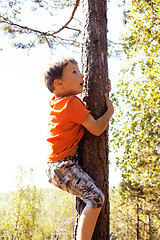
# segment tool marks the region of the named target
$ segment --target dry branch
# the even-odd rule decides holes
[[[49,37],[53,37],[64,29],[67,28],[68,24],[72,21],[73,18],[80,1],[81,0],[77,0],[76,2],[70,18],[61,28],[56,31],[51,33],[52,32],[45,32],[35,29],[25,26],[23,26],[17,23],[15,23],[7,18],[3,17],[5,16],[0,15],[0,23],[4,23],[14,27],[16,27],[20,29],[22,29],[27,32],[37,33],[41,35],[39,36]],[[74,30],[79,31],[79,30],[74,29]],[[71,29],[70,27],[69,29]]]

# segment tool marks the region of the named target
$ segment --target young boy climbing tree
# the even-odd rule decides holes
[[[66,58],[51,65],[45,74],[45,83],[47,87],[54,95],[50,103],[49,135],[47,140],[49,145],[49,153],[47,167],[47,175],[50,183],[57,187],[70,193],[76,196],[84,201],[86,205],[79,219],[76,240],[91,240],[96,223],[104,201],[104,196],[101,190],[90,176],[84,171],[82,169],[78,163],[77,158],[77,151],[79,142],[83,136],[85,129],[86,129],[92,134],[96,136],[101,135],[108,125],[110,119],[114,112],[114,109],[112,103],[109,99],[107,93],[105,95],[107,110],[101,117],[96,120],[93,118],[90,112],[85,105],[76,95],[83,92],[83,74],[80,73],[77,62],[71,58]],[[109,80],[108,88],[109,92],[111,89],[110,82]]]

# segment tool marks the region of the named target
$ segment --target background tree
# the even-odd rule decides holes
[[[121,192],[121,188],[119,187],[116,188],[111,186],[110,189],[110,239],[113,240],[119,239],[124,240],[129,240],[136,239],[136,215],[134,209],[134,204],[135,204],[132,200],[128,200],[126,192],[125,193],[122,198]]]
[[[85,85],[84,94],[84,99],[88,108],[96,119],[102,115],[106,111],[106,107],[104,95],[106,89],[108,72],[107,69],[107,21],[106,12],[107,6],[106,0],[81,0],[82,8],[82,21],[83,25],[82,30],[82,65],[84,76]],[[82,145],[80,151],[80,156],[82,167],[96,182],[97,184],[102,190],[105,196],[105,203],[102,210],[96,226],[95,233],[94,231],[93,239],[97,240],[98,239],[100,240],[109,239],[109,210],[108,177],[108,144],[107,146],[108,139],[107,130],[100,137],[96,137],[87,132],[84,137]],[[77,208],[79,215],[82,211],[84,206],[81,201],[77,200]]]
[[[126,16],[128,30],[124,35],[124,41],[125,45],[124,50],[127,64],[123,69],[118,86],[117,97],[119,100],[117,112],[117,118],[116,122],[118,127],[113,133],[115,150],[118,152],[117,163],[120,167],[122,171],[122,180],[121,187],[122,195],[127,194],[128,201],[132,200],[136,203],[135,208],[137,212],[137,239],[158,239],[160,233],[157,227],[160,208],[159,187],[160,183],[159,181],[160,177],[159,168],[160,168],[159,153],[160,126],[159,125],[160,106],[159,93],[160,88],[159,75],[159,45],[158,22],[160,21],[158,12],[160,11],[158,1],[139,1],[133,0]]]
[[[69,240],[73,239],[75,222],[76,211],[75,204],[75,197],[63,191],[56,188],[52,188],[50,189],[43,189],[42,191],[42,195],[43,197],[41,206],[39,210],[39,217],[37,220],[37,225],[34,233],[33,240],[36,239],[34,240],[50,239]]]
[[[33,185],[28,186],[30,185],[25,186],[24,181],[24,174],[26,174],[21,168],[20,171],[18,175],[19,181],[18,179],[17,191],[13,192],[12,191],[11,197],[9,201],[8,206],[5,211],[3,210],[4,217],[1,223],[1,235],[2,239],[32,239],[36,225],[36,221],[39,211],[41,204],[41,195],[40,190],[39,190]],[[33,172],[31,168],[29,172],[31,176]]]

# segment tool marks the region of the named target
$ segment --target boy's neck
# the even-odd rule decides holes
[[[68,96],[70,95],[68,93],[67,95],[64,91],[60,91],[56,90],[52,93],[56,96],[54,97],[58,99],[59,98],[69,97]]]
[[[56,100],[57,99],[64,98],[65,97],[69,97],[73,95],[58,95],[54,94]]]
[[[65,96],[59,96],[55,95],[55,99],[65,98],[63,97]]]

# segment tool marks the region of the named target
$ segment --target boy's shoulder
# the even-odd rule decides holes
[[[70,96],[66,109],[67,110],[66,112],[69,117],[71,120],[72,121],[78,124],[82,124],[82,123],[84,120],[87,114],[91,112],[88,110],[87,109],[85,104],[84,103],[78,96],[74,95],[72,96]]]
[[[61,98],[56,98],[54,95],[50,101],[50,105],[57,104],[57,103],[61,103],[64,102],[62,103],[76,102],[80,102],[84,104],[83,102],[79,97],[75,95],[70,95],[72,96],[68,96]]]
[[[79,97],[75,95],[71,95],[70,97],[69,95],[69,101],[78,101],[79,103],[79,101],[83,103],[83,102]]]
[[[49,103],[50,106],[52,110],[55,109],[55,110],[58,109],[67,109],[65,110],[70,109],[74,109],[72,108],[79,110],[81,110],[81,108],[86,108],[86,106],[82,100],[77,96],[75,95],[70,95],[72,96],[68,96],[61,98],[55,98],[55,96],[53,96]]]
[[[73,95],[69,97],[68,102],[68,103],[72,103],[76,105],[76,104],[79,105],[79,104],[85,106],[86,106],[84,102],[77,96],[75,95]]]

